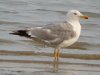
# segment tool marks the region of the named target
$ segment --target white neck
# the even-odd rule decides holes
[[[79,37],[81,30],[81,26],[79,20],[79,19],[72,18],[71,20],[71,18],[67,18],[67,22],[71,24],[72,25],[74,30],[77,34],[78,38]]]

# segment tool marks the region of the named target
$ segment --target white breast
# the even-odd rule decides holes
[[[67,47],[71,45],[77,41],[80,35],[81,29],[81,25],[78,23],[74,23],[72,24],[75,32],[76,32],[76,36],[74,38],[67,40],[65,40],[58,46],[63,47]],[[76,25],[73,25],[74,24]]]

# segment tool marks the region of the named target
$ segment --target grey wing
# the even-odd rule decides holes
[[[57,45],[64,41],[66,39],[70,39],[68,38],[72,37],[73,31],[72,31],[70,26],[68,25],[65,24],[67,23],[64,23],[60,24],[51,24],[43,27],[39,27],[31,28],[28,33],[34,40],[34,38],[38,40],[37,41],[39,40],[40,42],[40,40],[47,44]]]

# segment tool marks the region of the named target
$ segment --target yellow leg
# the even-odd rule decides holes
[[[57,72],[59,68],[59,63],[60,53],[60,49],[58,49],[57,56]]]
[[[56,72],[56,64],[57,56],[56,47],[54,50],[54,63],[53,68],[54,66],[54,72]]]

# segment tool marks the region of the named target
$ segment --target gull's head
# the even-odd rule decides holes
[[[68,11],[67,15],[67,19],[70,20],[79,20],[80,18],[87,19],[88,19],[88,16],[84,15],[80,12],[77,10],[71,10],[69,11]]]

